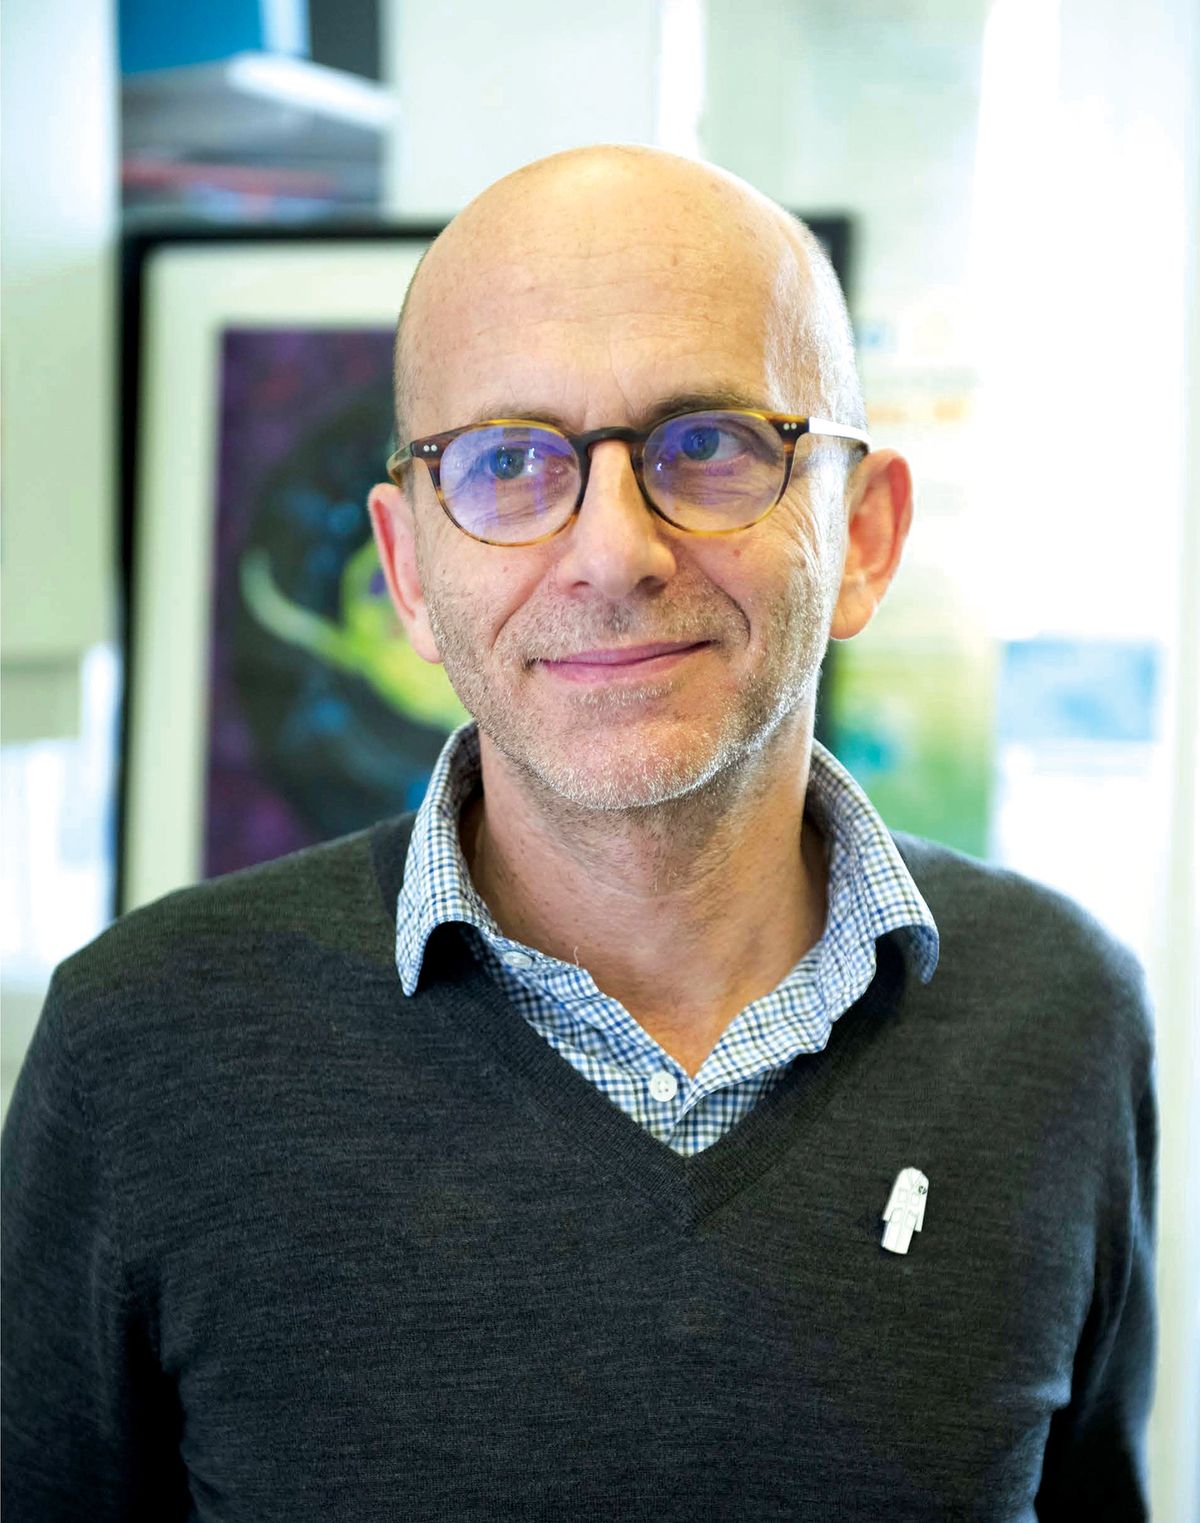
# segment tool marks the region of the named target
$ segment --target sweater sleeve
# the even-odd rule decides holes
[[[113,1207],[115,1198],[87,1098],[67,1045],[65,1003],[57,973],[14,1090],[3,1134],[3,1355],[2,1359],[3,1505],[6,1523],[185,1518],[187,1485],[178,1455],[176,1400],[158,1369],[145,1317],[126,1283]]]
[[[1122,1188],[1106,1253],[1102,1253],[1096,1292],[1075,1359],[1071,1402],[1052,1419],[1035,1510],[1043,1523],[1086,1517],[1096,1523],[1138,1523],[1150,1517],[1144,1439],[1153,1395],[1157,1329],[1154,1288],[1158,1133],[1153,1063],[1139,1095],[1127,1101]]]

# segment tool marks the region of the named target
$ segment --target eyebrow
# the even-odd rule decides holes
[[[678,413],[736,408],[746,408],[754,410],[773,410],[768,403],[740,389],[731,387],[718,387],[711,390],[679,392],[657,400],[633,419],[631,427],[646,428],[663,419]],[[544,423],[568,433],[573,431],[569,421],[552,411],[505,401],[494,401],[475,412],[469,420],[470,425],[508,418]]]

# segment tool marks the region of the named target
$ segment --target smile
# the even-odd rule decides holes
[[[554,676],[575,682],[599,682],[620,680],[629,677],[639,680],[668,671],[689,656],[707,648],[711,641],[695,642],[672,642],[583,651],[559,660],[544,660],[538,663]]]

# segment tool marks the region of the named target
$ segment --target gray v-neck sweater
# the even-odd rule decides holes
[[[892,936],[879,940],[877,977],[818,1054],[799,1057],[760,1106],[710,1148],[685,1159],[643,1130],[560,1057],[499,995],[452,926],[435,932],[417,993],[405,998],[394,966],[394,914],[411,815],[289,858],[181,891],[124,918],[58,969],[4,1128],[4,1497],[6,1520],[339,1520],[651,1519],[992,1520],[1144,1518],[1143,1431],[1151,1394],[1155,1131],[1152,1026],[1137,965],[1080,910],[1049,891],[908,836],[896,840],[941,929],[941,965],[926,988],[911,976]],[[903,1255],[882,1248],[882,1214],[898,1172],[911,1167],[929,1178],[924,1224]]]

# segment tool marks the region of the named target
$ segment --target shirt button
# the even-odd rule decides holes
[[[660,1071],[651,1077],[649,1086],[651,1094],[657,1101],[664,1102],[672,1100],[678,1092],[678,1082],[673,1075],[665,1071]]]
[[[511,949],[502,953],[502,960],[509,968],[522,969],[530,967],[534,961],[533,955],[521,950]]]

